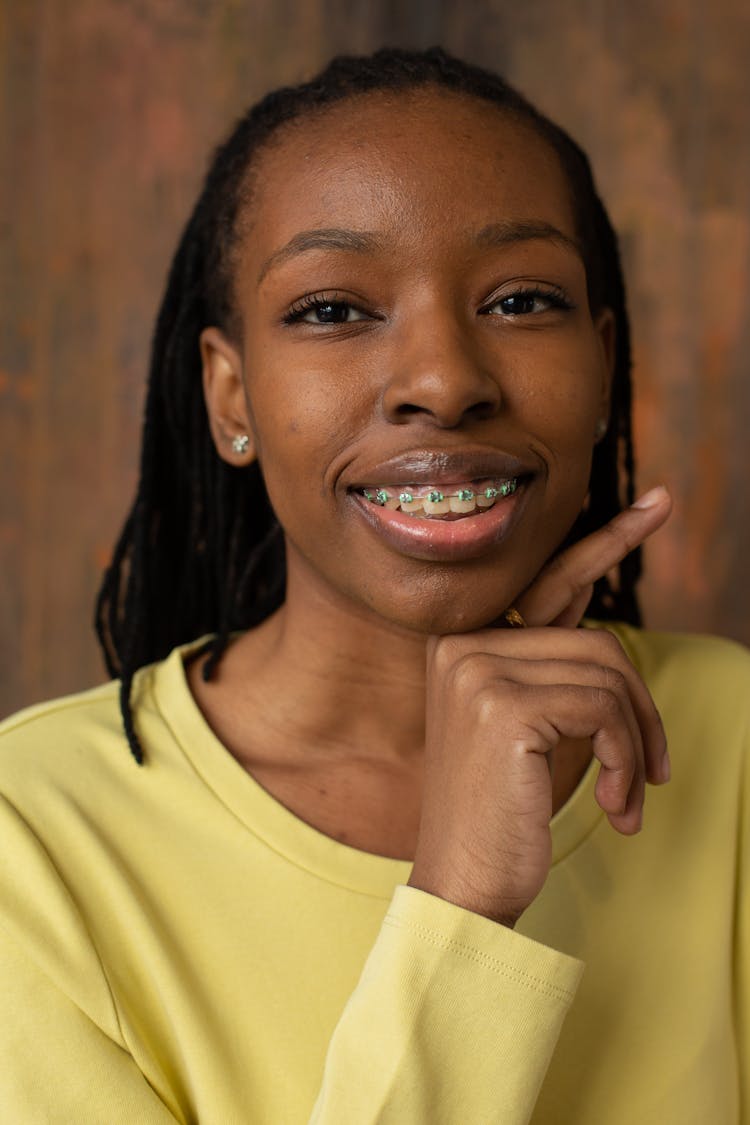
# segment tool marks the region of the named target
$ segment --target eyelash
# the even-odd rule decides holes
[[[308,294],[294,303],[283,317],[284,324],[291,325],[302,323],[306,314],[311,311],[328,307],[351,309],[366,316],[365,311],[348,300],[343,298],[336,293]],[[320,327],[327,322],[319,322]],[[346,322],[328,322],[330,323],[344,323]]]
[[[564,290],[557,286],[544,287],[536,285],[520,286],[520,287],[493,300],[485,305],[481,311],[484,315],[490,315],[489,310],[505,301],[526,298],[540,299],[547,302],[553,310],[569,311],[575,309],[575,305],[568,297]],[[517,313],[507,312],[507,317],[536,315],[532,313]]]
[[[364,310],[336,294],[324,294],[309,294],[294,303],[283,317],[283,324],[290,325],[304,323],[304,318],[309,312],[327,307],[351,310],[362,314],[362,320],[371,317]],[[551,308],[564,311],[572,310],[576,307],[561,288],[556,286],[544,287],[532,285],[521,287],[494,300],[484,306],[480,311],[484,315],[491,315],[490,310],[504,301],[528,298],[538,299],[548,302]],[[351,324],[357,321],[319,321],[318,326]],[[531,312],[506,312],[507,317],[538,315]]]

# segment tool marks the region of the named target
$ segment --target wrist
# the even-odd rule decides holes
[[[414,869],[406,885],[434,896],[475,914],[490,920],[509,929],[514,929],[525,908],[499,900],[494,896],[483,894],[460,883],[454,883],[445,879],[431,878]]]

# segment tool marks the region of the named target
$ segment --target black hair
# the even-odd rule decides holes
[[[234,630],[251,628],[282,603],[286,579],[283,538],[268,499],[257,462],[245,468],[232,468],[218,456],[210,433],[202,389],[199,333],[207,326],[223,327],[231,336],[237,326],[232,277],[239,215],[247,200],[248,171],[260,149],[283,123],[311,115],[336,102],[375,91],[400,92],[431,85],[491,103],[532,126],[556,150],[569,184],[585,261],[591,309],[611,308],[616,325],[616,353],[609,429],[594,450],[588,503],[567,540],[572,542],[604,524],[634,498],[634,462],[631,423],[630,336],[616,235],[594,185],[588,159],[576,143],[497,75],[434,49],[421,52],[385,48],[368,57],[337,57],[312,81],[272,92],[248,111],[217,151],[172,263],[154,335],[144,420],[140,473],[135,499],[102,582],[96,609],[96,628],[110,675],[121,677],[120,703],[128,744],[137,762],[144,760],[131,709],[132,678],[139,667],[163,657],[177,645],[210,633],[204,676],[210,678]],[[634,550],[612,574],[597,581],[588,613],[599,618],[641,622],[634,588],[640,573],[640,553]]]

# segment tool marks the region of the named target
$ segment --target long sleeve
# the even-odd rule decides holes
[[[95,1023],[7,938],[0,939],[0,982],[3,1017],[0,1021],[0,1118],[4,1121],[35,1125],[68,1122],[87,1125],[175,1125],[176,1119],[144,1078],[130,1054]]]
[[[323,1085],[311,1119],[312,1125],[375,1125],[456,1125],[461,1121],[521,1125],[529,1120],[565,1016],[573,998],[582,970],[581,963],[433,896],[409,887],[399,887],[355,990],[334,1033],[327,1057]]]
[[[1,799],[0,816],[3,844],[0,885],[0,994],[3,998],[0,1025],[0,1120],[28,1124],[74,1122],[79,1125],[173,1125],[176,1120],[144,1076],[127,1049],[104,972],[72,895],[61,879],[50,856],[12,804]]]

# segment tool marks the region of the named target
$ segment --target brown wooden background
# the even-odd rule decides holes
[[[90,625],[93,594],[134,483],[144,373],[152,319],[176,237],[196,191],[208,152],[242,108],[272,85],[307,76],[332,54],[389,44],[427,46],[435,42],[502,71],[588,148],[623,241],[635,328],[641,483],[669,482],[677,499],[677,515],[649,550],[645,600],[651,625],[718,631],[750,642],[750,503],[746,484],[750,435],[750,4],[745,0],[524,0],[414,0],[22,0],[4,0],[0,12],[2,290],[0,294],[0,714],[40,698],[87,686],[103,675]]]

